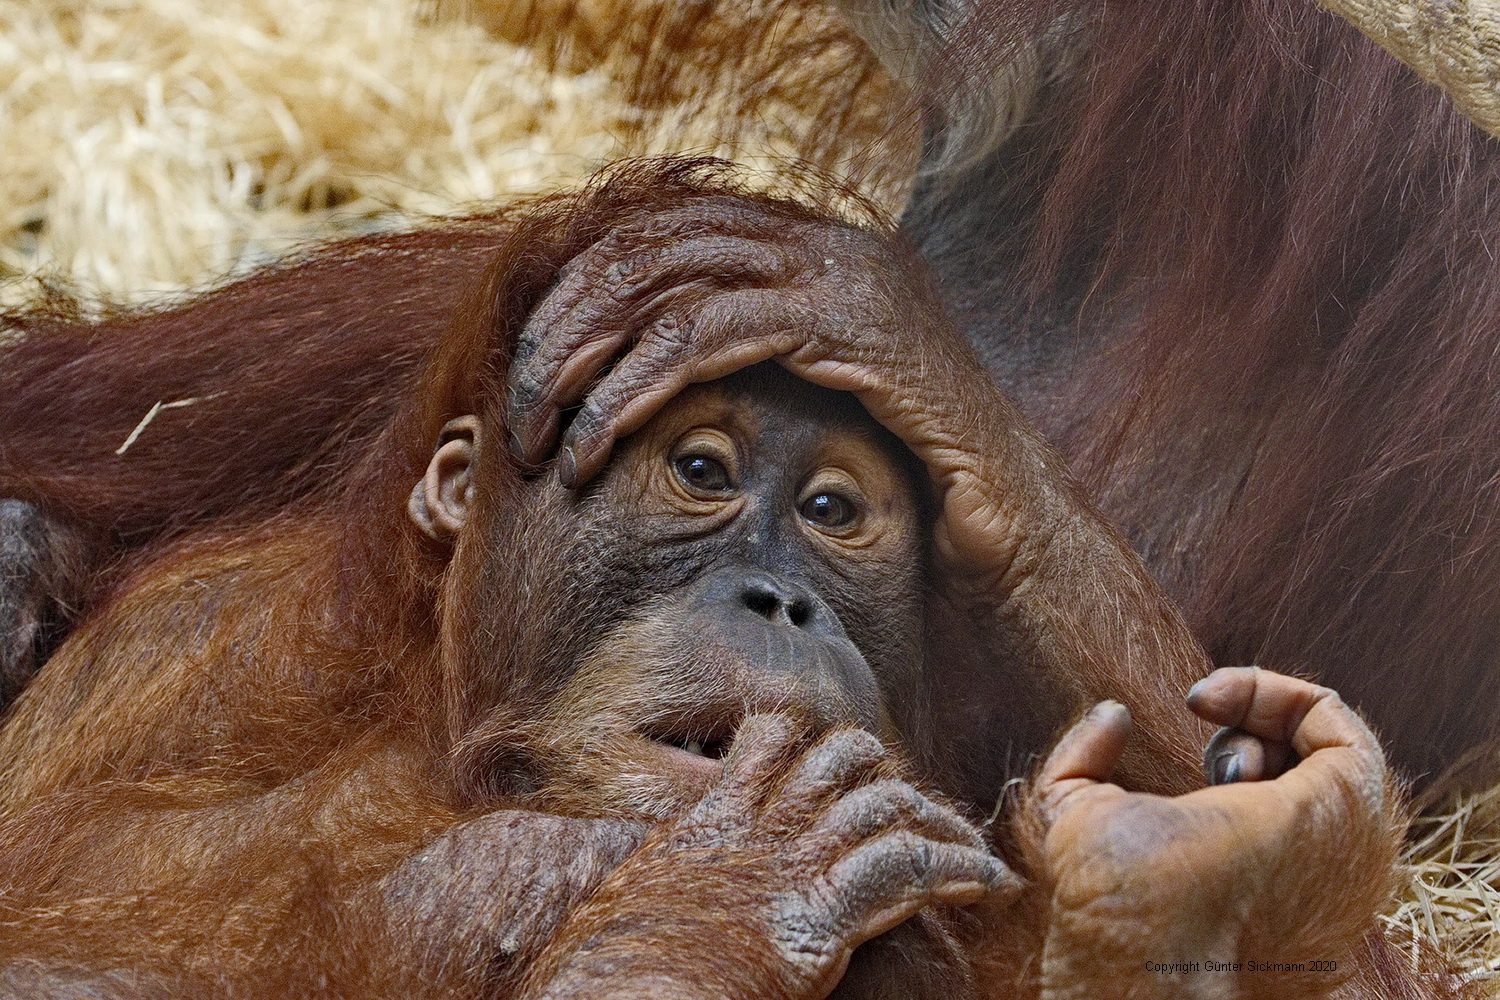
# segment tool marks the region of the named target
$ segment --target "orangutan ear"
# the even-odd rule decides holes
[[[473,501],[472,464],[479,445],[481,426],[477,416],[465,415],[449,421],[443,427],[439,441],[422,479],[416,483],[409,498],[408,511],[413,522],[428,536],[439,541],[448,541],[462,529],[467,522]]]

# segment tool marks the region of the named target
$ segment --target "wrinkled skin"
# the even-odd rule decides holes
[[[885,703],[914,684],[922,541],[910,467],[859,409],[774,370],[683,394],[638,433],[582,500],[547,476],[522,485],[535,505],[524,524],[494,501],[493,477],[510,475],[493,427],[471,415],[450,419],[405,504],[414,531],[451,552],[447,572],[495,586],[462,588],[443,613],[492,615],[477,627],[455,629],[437,654],[481,658],[492,675],[516,652],[511,699],[466,714],[452,774],[396,700],[332,744],[303,744],[321,763],[292,779],[258,787],[251,774],[197,769],[193,750],[170,785],[140,729],[193,738],[167,721],[214,684],[204,725],[214,740],[327,739],[321,732],[253,728],[288,690],[268,643],[234,640],[238,628],[279,625],[341,595],[323,581],[316,537],[185,541],[68,640],[0,735],[6,760],[0,874],[17,914],[0,946],[7,987],[39,995],[86,987],[106,996],[143,992],[305,992],[316,963],[297,946],[331,924],[348,928],[350,989],[403,996],[429,990],[509,995],[638,996],[642,986],[605,958],[615,937],[642,955],[679,955],[675,969],[653,961],[649,975],[723,996],[827,996],[851,964],[869,984],[908,978],[914,996],[968,996],[974,977],[949,928],[953,907],[1014,897],[1019,884],[968,818],[924,790],[900,751],[899,717]],[[525,620],[552,660],[482,644],[501,623]],[[176,693],[134,704],[109,685],[132,680],[129,656],[144,656],[151,690]],[[218,670],[202,670],[203,641],[177,619],[184,612],[217,629]],[[359,643],[318,665],[325,684],[350,674],[342,656],[368,657]],[[99,782],[92,767],[124,772],[154,767],[155,782]],[[72,694],[104,665],[116,671],[83,706]],[[209,915],[220,921],[225,953],[190,930]],[[58,752],[52,741],[84,741],[97,749],[80,760]],[[721,904],[689,920],[683,890]],[[247,885],[237,873],[269,864],[276,876]],[[300,646],[290,646],[285,663],[305,685]],[[102,818],[95,824],[57,821],[83,807]],[[236,677],[240,706],[226,704],[225,674]],[[509,572],[532,580],[533,593],[504,582]],[[290,904],[317,884],[316,907]],[[218,985],[195,978],[210,960]],[[331,842],[308,832],[348,830]]]
[[[727,201],[657,214],[618,229],[572,262],[526,324],[509,374],[512,446],[524,462],[540,463],[555,449],[564,483],[585,483],[601,468],[616,441],[638,428],[681,389],[771,358],[812,384],[850,393],[924,465],[938,495],[934,576],[945,602],[983,616],[994,637],[990,655],[1017,659],[1043,677],[1059,708],[1054,725],[1098,699],[1132,693],[1141,738],[1122,764],[1129,781],[1158,790],[1183,790],[1196,780],[1197,749],[1206,732],[1180,711],[1179,694],[1210,669],[1201,651],[1124,543],[1078,495],[1059,461],[992,382],[924,284],[895,277],[923,273],[891,243],[859,230],[818,222],[768,227],[745,207]],[[580,407],[559,440],[560,413]],[[1143,671],[1155,678],[1148,686],[1129,682]]]
[[[723,776],[704,798],[674,821],[659,827],[565,924],[570,938],[590,945],[571,952],[553,951],[529,971],[526,997],[637,996],[697,997],[712,982],[714,995],[749,998],[767,996],[826,997],[842,978],[854,947],[896,927],[933,903],[956,905],[1014,897],[1019,884],[999,860],[989,855],[978,830],[893,775],[890,756],[870,734],[854,730],[835,732],[787,767],[795,729],[784,717],[755,716],[741,726]],[[746,879],[746,862],[767,874],[752,882]]]

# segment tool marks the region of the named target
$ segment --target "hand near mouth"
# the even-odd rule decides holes
[[[897,758],[867,731],[840,728],[812,742],[786,716],[758,715],[744,720],[723,763],[661,741],[662,750],[687,762],[704,761],[721,770],[721,777],[697,804],[656,830],[564,924],[560,936],[589,946],[550,949],[558,961],[536,963],[521,994],[526,997],[659,997],[822,997],[838,982],[857,946],[896,927],[934,904],[963,905],[1018,892],[1019,880],[987,849],[977,828],[903,779]]]

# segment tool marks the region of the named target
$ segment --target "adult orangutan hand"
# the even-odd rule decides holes
[[[1044,996],[1049,998],[1142,997],[1325,997],[1351,971],[1346,959],[1389,896],[1400,800],[1389,787],[1382,751],[1372,733],[1332,689],[1251,667],[1217,670],[1193,688],[1187,705],[1205,720],[1229,727],[1241,748],[1232,767],[1246,779],[1171,797],[1128,792],[1110,782],[1111,772],[1130,735],[1130,714],[1123,704],[1107,702],[1094,707],[1066,735],[1045,763],[1033,804],[1045,826],[1045,869],[1053,884],[1051,922],[1043,957]],[[1259,770],[1294,755],[1298,762],[1279,776]],[[1209,753],[1220,754],[1225,741],[1216,739]]]

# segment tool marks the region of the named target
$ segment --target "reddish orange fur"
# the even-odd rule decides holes
[[[1077,318],[1107,330],[1107,342],[1062,384],[1016,385],[1016,392],[1179,599],[1219,660],[1314,668],[1352,697],[1378,710],[1404,761],[1430,769],[1491,728],[1500,561],[1496,546],[1494,349],[1500,315],[1488,246],[1497,228],[1492,145],[1364,38],[1296,0],[1075,6],[1088,20],[1091,51],[1076,82],[1056,85],[1037,121],[998,154],[1011,173],[1009,229],[991,252],[1016,270],[1012,289],[1036,309],[1079,282],[1093,295]],[[61,517],[99,523],[131,538],[213,517],[248,523],[288,510],[255,558],[256,572],[362,598],[322,609],[338,650],[368,651],[371,638],[429,634],[418,593],[391,584],[435,576],[421,545],[390,545],[363,505],[390,501],[391,472],[427,449],[439,414],[422,414],[427,440],[379,438],[400,399],[413,398],[417,349],[434,338],[456,289],[472,283],[497,237],[486,222],[471,233],[385,237],[332,253],[310,258],[331,276],[301,285],[292,270],[271,271],[174,314],[110,317],[89,332],[64,304],[11,322],[41,335],[2,355],[0,397],[8,401],[0,448],[6,494],[41,498]],[[315,758],[327,734],[278,698],[258,700],[250,740],[288,738]],[[1423,996],[1377,941],[1355,987],[1361,996]],[[202,379],[234,326],[246,326],[261,367]],[[440,689],[433,664],[392,651],[415,706]],[[154,401],[192,397],[204,402],[164,413],[119,462],[109,456]],[[357,685],[315,696],[366,722],[388,706]],[[993,15],[1004,34],[1059,9],[1014,2]],[[307,357],[278,354],[273,345],[287,325],[317,347]],[[273,664],[255,668],[269,696],[300,689]],[[229,796],[243,787],[208,770],[193,795]],[[320,308],[361,319],[357,344],[345,323],[307,324]],[[390,302],[393,283],[410,314],[363,313],[361,301]],[[996,49],[992,32],[954,63],[982,66]],[[519,311],[530,301],[525,266],[502,302]],[[6,729],[46,739],[28,707]],[[293,601],[285,589],[263,584],[248,603]],[[153,547],[148,556],[189,568],[188,555]],[[342,512],[334,526],[307,517],[322,503]],[[333,538],[339,553],[311,571],[309,560]],[[317,628],[295,648],[323,650],[329,636]],[[77,441],[76,462],[58,462],[57,441]],[[70,814],[63,805],[45,825],[66,831]],[[149,582],[170,579],[158,564],[140,569]],[[305,428],[335,428],[310,445]],[[37,844],[5,844],[20,859]],[[288,525],[311,525],[306,545]],[[952,189],[972,197],[973,178]]]
[[[42,996],[88,987],[107,995],[306,995],[316,982],[328,997],[509,992],[533,960],[529,943],[501,969],[489,915],[548,901],[527,926],[541,939],[619,859],[551,836],[534,812],[516,835],[491,838],[498,865],[416,886],[435,895],[430,919],[388,920],[390,879],[441,835],[504,816],[453,746],[501,699],[520,707],[547,695],[519,613],[516,637],[491,636],[474,616],[478,558],[488,545],[510,546],[536,607],[559,606],[541,518],[523,518],[528,488],[510,461],[490,464],[480,502],[502,535],[471,545],[446,574],[447,553],[398,515],[445,419],[472,411],[503,431],[500,383],[514,331],[561,265],[631,214],[729,193],[714,164],[692,161],[627,168],[585,196],[551,198],[517,213],[408,236],[363,239],[235,284],[179,310],[109,316],[91,325],[59,308],[14,318],[28,336],[6,350],[3,379],[21,404],[6,419],[57,418],[53,430],[80,443],[63,458],[36,433],[9,436],[3,492],[43,502],[61,522],[116,533],[120,559],[93,594],[84,620],[0,727],[0,930],[0,989]],[[115,432],[155,390],[162,372],[203,402],[183,423],[154,424],[120,457]],[[93,408],[67,409],[69,384],[97,369]],[[319,396],[310,385],[362,357],[366,368]],[[407,324],[432,288],[457,299]],[[234,327],[248,331],[238,347],[201,339]],[[769,212],[811,220],[812,211],[761,200]],[[279,376],[305,395],[279,400],[271,390]],[[573,896],[555,888],[569,864],[577,869]],[[162,474],[173,462],[213,488]],[[350,288],[313,307],[310,289]],[[155,503],[162,518],[150,537],[143,514]],[[431,277],[430,289],[410,301],[403,290]],[[323,321],[297,325],[295,310],[307,307]],[[326,407],[349,406],[331,427]],[[227,367],[238,349],[246,377]],[[630,824],[609,843],[631,844]]]

